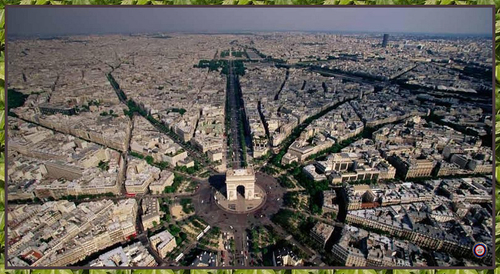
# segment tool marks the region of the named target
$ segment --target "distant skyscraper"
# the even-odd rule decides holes
[[[384,49],[387,45],[388,40],[389,36],[388,34],[384,34],[383,36],[382,47],[384,47]]]

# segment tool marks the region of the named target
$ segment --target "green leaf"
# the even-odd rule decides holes
[[[146,5],[150,3],[150,0],[138,0],[136,4],[139,5]]]
[[[437,274],[478,274],[476,270],[472,269],[456,269],[450,270],[452,269],[446,270],[444,270],[442,269],[437,271]]]
[[[270,269],[255,269],[251,270],[247,269],[243,270],[239,269],[234,271],[234,274],[275,274],[274,270]]]
[[[379,5],[393,5],[395,4],[393,0],[376,0],[376,4]]]
[[[5,64],[4,62],[0,62],[0,77],[4,78],[5,74]]]
[[[4,230],[5,222],[5,213],[6,212],[2,211],[0,213],[0,230]]]
[[[344,269],[340,270],[337,270],[336,273],[341,274],[377,274],[375,270],[371,269],[367,269],[363,270],[359,269]]]
[[[0,188],[0,206],[1,210],[4,210],[5,208],[5,193],[4,189]],[[2,178],[4,174],[4,172],[3,174],[4,166],[2,163]]]
[[[497,180],[497,182],[500,182],[499,179],[500,181],[500,167],[498,164],[496,168],[496,172],[495,176]],[[498,208],[496,209],[500,211],[500,208]],[[500,200],[500,199],[496,199],[499,200]]]
[[[0,13],[0,28],[4,28],[5,24],[5,21],[4,10],[1,10]]]
[[[192,0],[174,0],[173,3],[175,5],[190,5],[192,4],[191,1]]]
[[[339,5],[351,5],[353,1],[351,0],[340,0]]]
[[[442,0],[440,3],[440,5],[449,5],[454,4],[455,1],[453,0]]]
[[[250,4],[252,0],[239,0],[237,4],[240,5],[246,5]]]
[[[135,1],[133,0],[123,0],[121,4],[122,5],[134,5],[135,3]]]
[[[495,1],[493,0],[477,0],[477,5],[495,5]]]
[[[203,269],[193,269],[189,271],[188,274],[218,274],[218,271],[217,270]]]
[[[400,269],[394,269],[393,272],[393,274],[419,274],[417,270]]]
[[[425,5],[439,5],[439,0],[426,0],[425,3]]]
[[[92,4],[90,0],[72,0],[72,4],[75,5],[90,5]]]
[[[31,274],[73,274],[71,270],[67,269],[35,269],[37,270],[32,270]]]
[[[292,269],[291,274],[317,274],[318,270],[310,269],[312,270],[304,269]]]
[[[131,274],[133,270],[129,269],[90,269],[89,272],[89,274]]]
[[[498,83],[499,82],[500,84],[500,64],[498,64],[495,69],[495,77]]]
[[[49,3],[49,0],[36,0],[35,5],[45,5]]]
[[[167,269],[136,269],[138,270],[133,270],[133,274],[173,274],[175,273],[171,270]]]

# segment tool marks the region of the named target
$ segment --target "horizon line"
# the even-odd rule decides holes
[[[404,35],[436,36],[458,36],[465,37],[469,36],[476,37],[486,37],[490,38],[494,36],[493,32],[491,33],[450,33],[428,32],[411,32],[389,31],[348,31],[336,30],[332,31],[326,30],[222,30],[218,31],[196,30],[172,30],[170,31],[158,31],[150,32],[146,31],[140,32],[121,32],[83,33],[35,34],[7,34],[7,37],[16,38],[53,38],[73,36],[86,36],[119,35],[140,35],[163,34],[201,34],[199,35],[208,34],[245,34],[268,33],[302,33],[335,34],[381,34]]]

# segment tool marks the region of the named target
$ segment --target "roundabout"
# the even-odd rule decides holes
[[[235,247],[234,254],[234,260],[244,265],[245,258],[243,254],[248,252],[248,245],[247,232],[256,227],[269,225],[273,224],[270,219],[282,207],[283,199],[286,190],[280,186],[276,179],[264,173],[256,172],[254,186],[255,195],[257,199],[248,200],[243,197],[246,192],[238,191],[238,195],[236,200],[228,201],[225,195],[226,187],[226,174],[221,174],[215,175],[209,178],[208,182],[202,183],[193,198],[193,204],[195,208],[196,215],[200,217],[212,227],[218,227],[230,237],[234,240]],[[235,204],[235,209],[240,209],[240,211],[229,209],[229,204]],[[223,206],[224,202],[218,203],[222,200],[226,200],[226,206]]]
[[[224,211],[236,214],[245,214],[253,212],[260,208],[266,201],[267,196],[265,192],[261,186],[255,184],[254,189],[255,198],[251,200],[245,199],[244,193],[238,193],[236,200],[228,200],[226,193],[217,190],[213,190],[215,203]]]
[[[255,195],[257,199],[247,200],[239,192],[237,200],[228,201],[225,195],[225,174],[221,174],[210,177],[207,183],[202,183],[193,198],[193,204],[195,208],[196,215],[202,217],[209,225],[219,227],[223,230],[228,231],[241,229],[244,230],[253,226],[270,222],[269,218],[276,213],[282,207],[283,199],[286,190],[280,186],[276,179],[264,173],[256,172]],[[230,208],[230,205],[234,205],[234,209]]]

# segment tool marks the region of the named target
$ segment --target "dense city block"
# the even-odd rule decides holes
[[[493,232],[492,69],[491,41],[488,37],[386,34],[350,34],[283,32],[212,34],[169,33],[121,35],[88,35],[8,40],[8,183],[7,262],[8,266],[166,267],[339,266],[365,267],[490,266],[493,254]],[[479,259],[471,250],[478,242],[487,246],[487,253]]]

